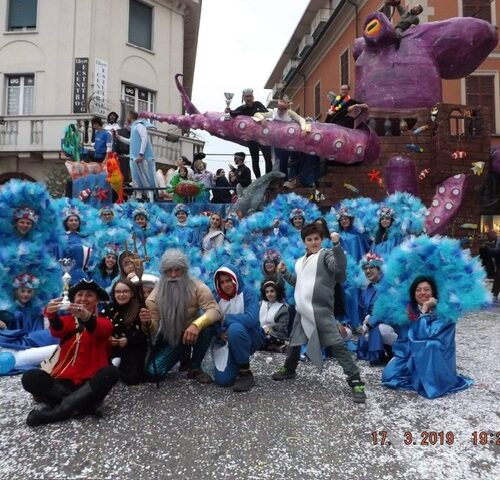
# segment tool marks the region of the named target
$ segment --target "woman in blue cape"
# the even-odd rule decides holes
[[[455,324],[444,317],[436,314],[435,310],[438,300],[438,290],[433,278],[421,276],[416,278],[410,286],[410,301],[408,308],[409,325],[400,329],[398,339],[393,345],[394,357],[384,370],[382,380],[384,385],[391,388],[414,390],[421,395],[431,399],[466,389],[473,384],[473,380],[456,373]]]
[[[393,251],[383,267],[384,274],[379,283],[377,297],[373,310],[373,318],[384,318],[384,323],[392,325],[398,336],[392,347],[394,357],[384,369],[382,383],[389,388],[412,390],[427,398],[435,398],[467,388],[473,381],[456,373],[455,338],[455,327],[458,320],[467,312],[476,311],[491,304],[491,296],[485,286],[485,273],[478,258],[472,257],[469,251],[462,249],[459,241],[445,237],[423,235],[418,237],[411,237]],[[473,355],[475,350],[467,349],[467,355]]]

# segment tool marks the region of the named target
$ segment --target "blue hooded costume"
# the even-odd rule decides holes
[[[248,364],[251,355],[262,346],[265,340],[265,334],[260,325],[259,316],[260,305],[258,295],[252,288],[245,285],[238,269],[230,264],[225,264],[215,272],[214,281],[219,306],[223,315],[222,331],[227,333],[227,343],[218,340],[214,346],[213,354],[215,363],[214,376],[215,382],[220,386],[228,386],[233,384],[238,374],[240,365]],[[230,276],[236,288],[236,294],[231,298],[220,289],[218,278],[220,274],[225,274]]]
[[[386,387],[398,389],[412,390],[425,397],[431,399],[466,389],[473,384],[472,380],[457,373],[456,368],[455,323],[437,315],[432,312],[424,314],[418,313],[418,318],[408,326],[401,326],[398,333],[398,338],[393,345],[394,358],[389,363],[383,371],[382,382]]]

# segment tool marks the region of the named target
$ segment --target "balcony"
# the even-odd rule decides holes
[[[303,57],[305,56],[312,46],[314,42],[314,39],[308,34],[306,34],[302,39],[299,45],[298,50],[298,56],[302,58]]]
[[[60,158],[61,142],[65,128],[71,123],[76,124],[80,133],[82,146],[89,145],[92,137],[92,129],[90,123],[91,115],[33,115],[29,116],[12,116],[0,118],[0,156],[27,157],[27,154],[33,157],[48,159]],[[173,164],[181,154],[191,158],[195,150],[201,150],[205,142],[189,137],[181,136],[174,132],[165,132],[157,130],[150,130],[150,137],[157,162],[164,164]]]
[[[311,37],[316,38],[320,33],[328,21],[333,11],[329,9],[319,9],[316,16],[311,24]]]
[[[286,82],[293,74],[296,70],[299,64],[299,60],[297,59],[291,59],[287,64],[284,69],[283,72],[283,81]]]

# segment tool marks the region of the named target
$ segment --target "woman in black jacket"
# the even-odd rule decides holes
[[[142,329],[139,315],[141,308],[136,285],[129,280],[121,278],[114,283],[111,290],[111,298],[112,302],[103,309],[102,316],[108,317],[113,325],[112,335],[109,340],[112,349],[111,358],[120,358],[119,372],[124,383],[131,385],[139,384],[143,378],[144,366],[147,349],[147,339]]]
[[[226,189],[216,189],[212,190],[213,197],[212,195],[211,203],[224,204],[230,204],[232,195],[231,196],[231,192],[228,188]],[[216,171],[215,182],[215,186],[218,187],[230,187],[229,180],[225,177],[225,173],[224,169],[219,169]]]

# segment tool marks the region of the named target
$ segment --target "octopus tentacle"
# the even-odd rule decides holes
[[[194,113],[196,109],[191,103],[185,92],[180,86],[186,110],[194,112],[188,115],[168,115],[145,112],[140,113],[142,117],[175,125],[182,129],[202,129],[217,137],[239,143],[246,142],[252,140],[261,144],[323,157],[329,160],[347,164],[366,163],[376,160],[379,155],[380,148],[378,136],[366,126],[356,129],[349,129],[337,125],[316,122],[311,124],[311,132],[303,133],[298,124],[268,121],[264,126],[255,121],[252,117],[244,116],[237,116],[225,121],[224,113],[218,112]]]
[[[447,226],[456,216],[464,200],[467,188],[468,176],[464,174],[457,174],[445,180],[437,186],[436,192],[431,204],[426,213],[425,229],[428,235],[444,234]]]

